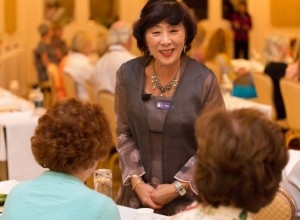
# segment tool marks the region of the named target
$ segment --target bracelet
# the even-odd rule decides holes
[[[138,184],[144,180],[140,179],[132,186],[132,190],[134,190],[134,189],[137,185]]]

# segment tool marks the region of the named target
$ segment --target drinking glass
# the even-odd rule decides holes
[[[98,169],[94,171],[94,189],[100,193],[104,194],[110,197],[112,197],[112,171],[109,169]]]

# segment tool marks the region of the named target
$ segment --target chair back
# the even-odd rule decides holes
[[[117,145],[116,128],[116,118],[114,108],[115,102],[114,98],[114,94],[109,91],[105,90],[102,90],[97,93],[97,98],[98,102],[102,107],[108,118],[108,120],[110,124],[111,129],[113,138],[113,143],[115,147]]]
[[[93,84],[89,81],[85,81],[84,84],[85,89],[87,92],[89,97],[89,101],[92,103],[97,103],[96,92]]]
[[[286,112],[286,116],[288,124],[291,129],[300,131],[300,112],[298,108],[296,103],[298,103],[300,95],[300,84],[299,82],[290,80],[284,78],[280,80],[280,87],[285,107]]]
[[[50,84],[51,89],[52,103],[53,105],[57,100],[58,95],[57,92],[58,69],[56,65],[52,64],[51,63],[47,69],[48,75],[48,76]]]
[[[273,99],[273,84],[271,79],[270,76],[267,75],[263,73],[253,73],[253,78],[257,96],[257,100],[258,102],[263,104],[270,105],[272,108],[272,118],[275,119],[276,119],[276,112]]]
[[[72,76],[69,73],[65,72],[62,75],[62,79],[64,88],[66,93],[66,96],[70,98],[72,97],[73,98],[78,98],[76,86],[76,83]]]
[[[295,220],[296,212],[296,205],[294,200],[292,196],[286,191],[282,188],[280,187],[277,191],[275,196],[273,200],[270,204],[263,208],[257,213],[253,214],[251,214],[252,219],[255,220],[285,220]]]

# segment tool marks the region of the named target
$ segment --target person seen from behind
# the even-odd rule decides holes
[[[194,203],[186,210],[170,218],[170,220],[187,220],[191,219],[196,220],[241,220],[252,219],[248,212],[256,213],[272,201],[279,186],[283,169],[287,163],[288,157],[283,135],[278,125],[270,120],[264,115],[256,110],[252,109],[239,109],[231,111],[212,111],[202,114],[197,120],[195,126],[198,148],[194,176],[194,180],[199,193],[197,197],[198,202]]]

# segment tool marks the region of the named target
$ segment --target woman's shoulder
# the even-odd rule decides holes
[[[144,73],[146,67],[149,59],[145,57],[137,57],[122,64],[117,73],[117,78],[122,78],[126,81],[125,79],[137,81],[139,81],[139,79],[142,75],[142,73]]]
[[[199,219],[204,220],[216,220],[221,219],[225,220],[242,219],[246,219],[245,218],[241,217],[244,216],[243,211],[239,209],[231,207],[219,206],[221,207],[216,208],[209,205],[199,204],[194,204],[193,206],[182,212],[181,212],[174,216],[169,219],[172,220],[191,220],[191,219],[195,220]],[[246,218],[247,220],[251,218],[247,218],[247,214],[246,213]]]
[[[147,64],[149,59],[143,56],[139,56],[141,57],[136,57],[130,60],[129,60],[121,65],[121,67],[126,68],[145,68],[145,67]]]
[[[89,206],[93,206],[95,209],[96,211],[97,209],[103,218],[104,219],[106,219],[105,216],[107,216],[107,219],[119,219],[118,217],[119,215],[119,211],[117,206],[115,202],[109,197],[105,195],[101,194],[94,190],[90,190],[90,194],[87,194],[86,200],[86,204],[89,204]]]
[[[193,58],[189,57],[188,56],[185,62],[186,62],[186,71],[191,73],[196,76],[206,74],[209,75],[214,73],[205,65],[199,62]]]

